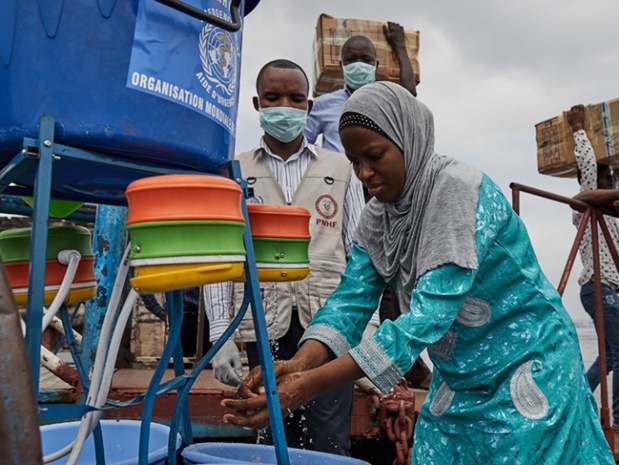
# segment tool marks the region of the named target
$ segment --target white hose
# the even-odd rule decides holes
[[[132,312],[134,304],[138,296],[137,292],[132,288],[120,313],[110,344],[109,353],[99,388],[97,390],[95,404],[87,404],[99,408],[103,407],[107,399],[114,371],[116,359],[126,324],[128,319]],[[70,455],[65,465],[75,465],[81,453],[85,441],[95,428],[102,414],[101,410],[87,413],[81,423]],[[88,398],[93,391],[92,386]]]
[[[129,269],[129,263],[128,256],[132,245],[128,243],[123,255],[118,271],[102,326],[97,348],[95,359],[92,370],[90,390],[86,401],[86,405],[94,405],[101,384],[103,371],[106,365],[106,359],[110,360],[110,364],[115,365],[116,357],[109,359],[107,356],[109,338],[112,332],[118,311],[119,303]],[[62,449],[51,454],[47,455],[43,458],[44,463],[52,462],[65,456],[71,452],[76,442],[76,439]],[[85,423],[90,425],[90,415],[86,414],[83,418],[80,427]],[[91,431],[95,426],[87,428]]]
[[[62,250],[58,253],[57,260],[62,264],[68,266],[59,289],[48,310],[44,314],[42,326],[42,333],[48,327],[52,319],[56,314],[64,302],[66,296],[69,291],[76,273],[79,262],[81,259],[81,254],[76,250],[70,250]]]

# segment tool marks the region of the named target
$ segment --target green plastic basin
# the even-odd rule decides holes
[[[231,221],[206,220],[202,221],[193,220],[191,221],[168,221],[135,223],[127,226],[131,241],[130,259],[134,260],[151,258],[205,255],[246,255],[243,240],[244,222]]]
[[[297,264],[309,263],[309,239],[262,238],[253,237],[252,241],[253,243],[257,263]]]
[[[71,249],[79,251],[82,257],[94,257],[91,244],[91,234],[88,229],[80,226],[53,226],[48,228],[48,243],[47,247],[46,260],[56,259],[59,251],[66,249]],[[18,228],[0,232],[0,254],[5,263],[28,261],[30,258],[30,244],[32,228]]]

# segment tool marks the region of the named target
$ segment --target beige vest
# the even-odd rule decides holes
[[[310,227],[311,240],[309,248],[310,265],[312,270],[305,280],[279,283],[269,282],[260,282],[267,327],[270,341],[285,336],[290,324],[293,305],[298,307],[300,323],[306,328],[312,317],[338,285],[346,264],[346,257],[342,236],[342,222],[344,210],[344,201],[352,173],[352,166],[343,154],[325,150],[317,147],[318,158],[313,157],[293,198],[292,205],[306,208],[311,212]],[[255,198],[261,203],[275,205],[286,205],[285,197],[266,162],[262,151],[254,158],[254,151],[238,154],[242,174],[254,191]],[[256,341],[250,308],[239,326],[239,331],[243,340],[249,342]],[[240,306],[243,296],[243,285],[238,283],[235,287],[234,305],[231,311],[233,317]]]

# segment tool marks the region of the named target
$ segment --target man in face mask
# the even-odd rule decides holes
[[[341,62],[345,85],[342,89],[319,96],[315,99],[313,108],[309,115],[304,133],[310,143],[315,143],[322,133],[322,147],[339,152],[345,152],[340,141],[338,128],[340,116],[345,103],[353,92],[364,85],[375,81],[378,64],[375,47],[371,40],[364,36],[352,36],[343,45],[341,51]],[[403,27],[395,22],[388,22],[382,29],[389,44],[396,53],[400,68],[400,84],[416,96],[416,82],[411,62],[406,49],[406,39]]]
[[[364,205],[362,186],[352,171],[352,167],[345,156],[309,144],[302,133],[312,102],[308,100],[309,84],[306,75],[298,65],[288,60],[276,60],[266,64],[257,76],[257,95],[253,100],[264,134],[256,149],[237,155],[243,176],[254,190],[254,201],[274,205],[293,205],[307,208],[311,212],[309,257],[312,270],[306,279],[293,282],[261,283],[261,292],[272,353],[275,360],[288,360],[296,353],[299,340],[312,317],[339,283],[352,243],[352,236]],[[289,447],[311,449],[339,455],[350,455],[350,432],[354,389],[352,383],[317,399],[300,412],[283,420]],[[205,286],[205,305],[210,327],[210,341],[216,341],[228,326],[230,319],[241,306],[244,286],[223,283]],[[215,377],[222,382],[234,386],[240,384],[243,374],[238,348],[230,339],[213,358],[212,363]],[[246,347],[250,369],[259,364],[255,333],[249,312],[238,328]],[[268,433],[265,442],[273,443]]]

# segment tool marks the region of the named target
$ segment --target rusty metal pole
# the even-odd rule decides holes
[[[512,189],[512,207],[517,215],[520,215],[520,191],[519,187],[512,183],[511,185]]]
[[[600,379],[601,399],[601,421],[603,431],[611,449],[614,453],[614,431],[611,424],[608,402],[607,369],[606,360],[606,353],[604,329],[604,321],[601,284],[599,251],[598,228],[599,221],[603,221],[602,215],[598,211],[594,211],[591,222],[592,249],[594,269],[594,286],[596,313],[596,330],[598,338],[599,364],[600,371],[599,375]]]
[[[560,295],[563,296],[573,265],[575,261],[578,250],[588,223],[590,221],[592,209],[588,208],[585,212],[582,220],[578,229],[577,234],[569,254],[559,285],[557,289]]]
[[[0,258],[0,352],[2,356],[0,367],[0,465],[35,465],[42,464],[42,456],[37,403],[27,350],[26,343],[22,334],[20,319],[3,263]]]

